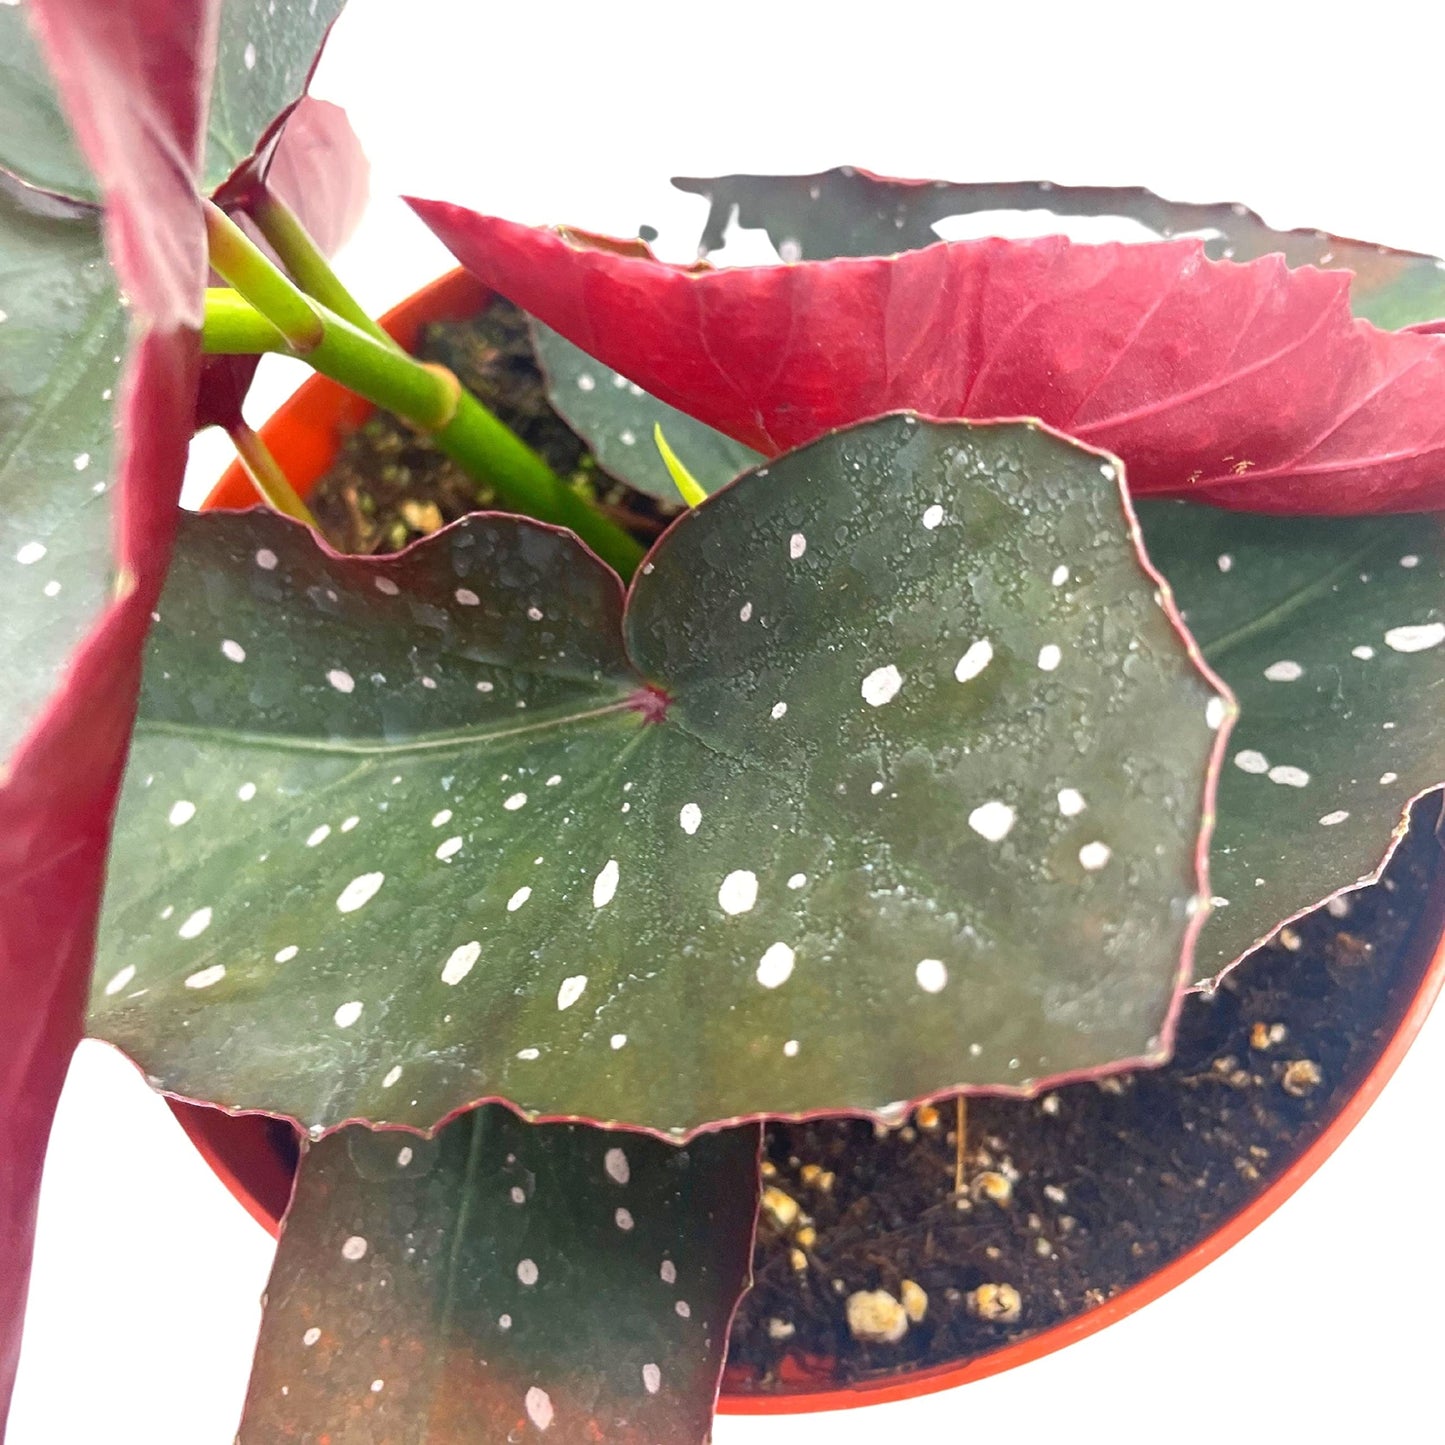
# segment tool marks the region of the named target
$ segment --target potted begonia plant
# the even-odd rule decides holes
[[[720,205],[762,205],[786,265],[731,273],[661,266],[636,243],[527,230],[430,202],[415,205],[485,286],[531,312],[552,406],[586,445],[567,475],[437,361],[415,362],[357,308],[329,266],[304,167],[282,161],[315,110],[293,104],[328,21],[224,6],[217,72],[280,77],[218,176],[198,165],[214,16],[165,30],[169,6],[120,7],[113,26],[54,0],[33,7],[70,119],[105,190],[112,252],[140,338],[123,400],[118,464],[60,421],[51,453],[123,497],[119,601],[97,604],[94,544],[68,645],[100,604],[110,609],[53,703],[33,716],[6,786],[24,824],[12,884],[33,892],[42,860],[91,903],[145,623],[147,660],[100,929],[91,1021],[173,1096],[298,1125],[305,1138],[241,1438],[704,1439],[758,1215],[796,1273],[812,1271],[806,1211],[758,1153],[761,1121],[843,1115],[928,1134],[954,1113],[958,1175],[939,1201],[959,1215],[1005,1205],[1017,1178],[953,1100],[963,1093],[1045,1102],[1169,1059],[1191,984],[1219,994],[1310,906],[1376,875],[1412,802],[1438,783],[1441,613],[1435,406],[1445,341],[1351,321],[1347,277],[1240,254],[1254,219],[1230,210],[1217,262],[1191,241],[1129,247],[993,241],[925,245],[934,219],[982,205],[978,193],[839,175],[713,184]],[[397,511],[422,540],[357,558],[317,541],[291,456],[237,421],[248,360],[262,350],[297,353],[436,443],[487,508],[437,528],[434,497]],[[38,126],[12,155],[16,245],[102,285],[93,185],[58,182]],[[177,463],[193,420],[226,423],[270,509],[175,519]],[[836,1305],[876,1365],[944,1303],[911,1282],[841,1292]],[[17,468],[38,500],[15,560],[40,603],[72,603],[52,464]],[[1439,907],[1426,860],[1409,922],[1422,919],[1388,1007],[1397,1040],[1438,982]],[[1396,326],[1434,315],[1433,263],[1397,256],[1374,264]],[[961,1313],[1007,1330],[1023,1309],[1006,1280],[959,1290]],[[53,1079],[74,1014],[20,999]],[[323,141],[295,147],[325,174],[356,172],[344,130],[328,115]],[[1283,1056],[1260,1069],[1294,1098],[1320,1084]],[[63,924],[72,1004],[90,932]],[[50,917],[34,907],[6,926],[33,949]],[[25,367],[58,353],[27,320]],[[62,370],[98,356],[91,322]],[[12,383],[26,422],[56,415]],[[1104,210],[1161,204],[1116,194]],[[317,416],[312,454],[335,443]]]

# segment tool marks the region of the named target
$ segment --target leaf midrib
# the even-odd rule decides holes
[[[349,756],[374,756],[399,757],[417,753],[467,749],[526,734],[554,730],[635,709],[630,697],[591,709],[566,713],[560,716],[538,718],[517,726],[483,733],[473,729],[414,735],[402,741],[392,742],[344,738],[330,738],[301,734],[270,734],[159,719],[139,719],[136,728],[137,736],[163,736],[193,739],[226,746],[288,752],[311,752]]]

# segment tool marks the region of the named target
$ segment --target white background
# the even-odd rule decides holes
[[[702,202],[669,192],[669,174],[815,170],[846,162],[897,175],[1147,184],[1176,199],[1248,201],[1277,226],[1312,225],[1445,255],[1445,197],[1436,66],[1445,34],[1439,6],[1376,3],[1333,17],[1325,7],[1259,3],[1231,7],[929,3],[879,5],[607,3],[352,0],[316,80],[316,93],[346,105],[374,163],[374,203],[340,266],[365,305],[378,312],[450,264],[442,250],[393,198],[399,191],[449,198],[530,222],[568,221],[629,235],[645,220],[664,228],[664,255],[687,257],[702,222]],[[1158,1435],[1190,1445],[1226,1437],[1442,1439],[1443,1160],[1438,1103],[1445,1094],[1445,1015],[1434,1020],[1379,1105],[1304,1192],[1219,1263],[1145,1312],[1038,1364],[961,1390],[901,1405],[793,1420],[720,1419],[716,1445],[855,1445],[887,1437],[926,1445],[959,1439],[1109,1441]],[[97,1044],[80,1051],[57,1126],[46,1183],[28,1334],[10,1445],[219,1445],[232,1439],[272,1245],[214,1180],[127,1063]],[[295,380],[281,367],[265,376],[251,418],[258,422]],[[215,473],[215,449],[202,449],[199,471]]]

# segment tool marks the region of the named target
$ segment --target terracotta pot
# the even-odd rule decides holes
[[[1415,1039],[1445,981],[1445,863],[1440,864],[1405,950],[1404,975],[1419,980],[1395,1027],[1363,1081],[1299,1158],[1226,1223],[1142,1281],[1096,1308],[962,1364],[902,1369],[896,1377],[840,1386],[829,1378],[827,1361],[787,1363],[779,1390],[756,1394],[728,1372],[718,1409],[729,1414],[771,1414],[839,1409],[905,1399],[957,1386],[1035,1360],[1123,1318],[1180,1284],[1231,1247],[1276,1210],[1322,1165],[1373,1103]],[[275,1235],[289,1198],[297,1155],[296,1136],[285,1126],[261,1116],[230,1116],[216,1108],[172,1102],[171,1107],[194,1144],[230,1191],[255,1219]],[[371,413],[372,407],[328,379],[312,378],[262,428],[263,437],[303,497],[328,468],[342,439]],[[488,293],[464,271],[456,271],[428,285],[382,318],[384,327],[407,348],[414,344],[423,326],[434,320],[464,319],[479,310]],[[204,503],[206,509],[256,506],[255,491],[238,465],[230,468]]]

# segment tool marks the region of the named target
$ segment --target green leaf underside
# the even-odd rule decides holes
[[[1235,693],[1241,709],[1221,776],[1210,867],[1216,905],[1201,935],[1196,963],[1201,979],[1215,974],[1335,888],[1371,878],[1412,797],[1445,781],[1445,541],[1439,517],[1275,518],[1167,503],[1143,503],[1138,508],[1149,556],[1168,579],[1204,656]]]
[[[219,37],[208,127],[204,181],[206,191],[216,189],[249,154],[273,119],[301,93],[327,29],[342,9],[345,0],[294,0],[278,6],[270,0],[222,0]],[[0,168],[41,190],[93,204],[101,202],[97,184],[78,151],[60,107],[44,61],[20,5],[0,5]]]
[[[736,209],[736,224],[766,230],[775,249],[795,260],[888,254],[929,245],[952,233],[946,224],[951,217],[997,212],[1046,212],[1059,217],[1115,217],[1136,221],[1160,238],[1199,235],[1210,258],[1243,261],[1282,252],[1290,266],[1310,265],[1354,271],[1350,300],[1355,314],[1389,330],[1445,316],[1445,270],[1436,258],[1334,236],[1319,230],[1275,231],[1244,205],[1175,203],[1135,187],[1075,187],[1036,182],[990,184],[910,183],[869,176],[847,167],[815,175],[679,178],[674,184],[710,200],[711,212],[703,238],[704,249],[721,247]]]
[[[112,577],[110,485],[113,474],[112,414],[127,326],[103,252],[98,228],[89,220],[46,220],[23,211],[0,189],[0,571],[7,603],[0,617],[0,664],[7,678],[6,703],[0,711],[0,759],[10,753],[52,693],[66,661],[105,606]]]
[[[673,450],[706,492],[711,493],[763,459],[760,454],[657,399],[535,319],[531,323],[534,346],[548,381],[548,395],[553,407],[588,446],[601,468],[638,489],[674,503],[680,494],[653,442],[653,429],[658,423]]]
[[[328,1126],[356,1118],[428,1125],[472,1100],[506,1097],[529,1111],[679,1128],[754,1113],[878,1107],[954,1084],[1005,1087],[1158,1052],[1189,927],[1205,773],[1222,709],[1163,609],[1124,524],[1112,465],[1034,426],[921,423],[900,415],[835,434],[744,477],[677,523],[639,575],[624,625],[615,579],[568,537],[516,519],[474,517],[393,560],[323,557],[304,532],[266,514],[189,518],[154,634],[102,925],[93,1024],[170,1090]],[[644,679],[675,699],[660,723],[630,705]],[[956,670],[986,640],[994,656],[965,682]],[[985,836],[1006,809],[1017,815],[1005,836]]]
[[[539,1439],[563,1445],[699,1445],[707,1439],[733,1309],[748,1280],[757,1186],[756,1127],[702,1136],[686,1147],[571,1125],[527,1125],[497,1105],[462,1115],[431,1140],[352,1127],[307,1151],[273,1271],[240,1443],[325,1439],[333,1445],[426,1445]]]

